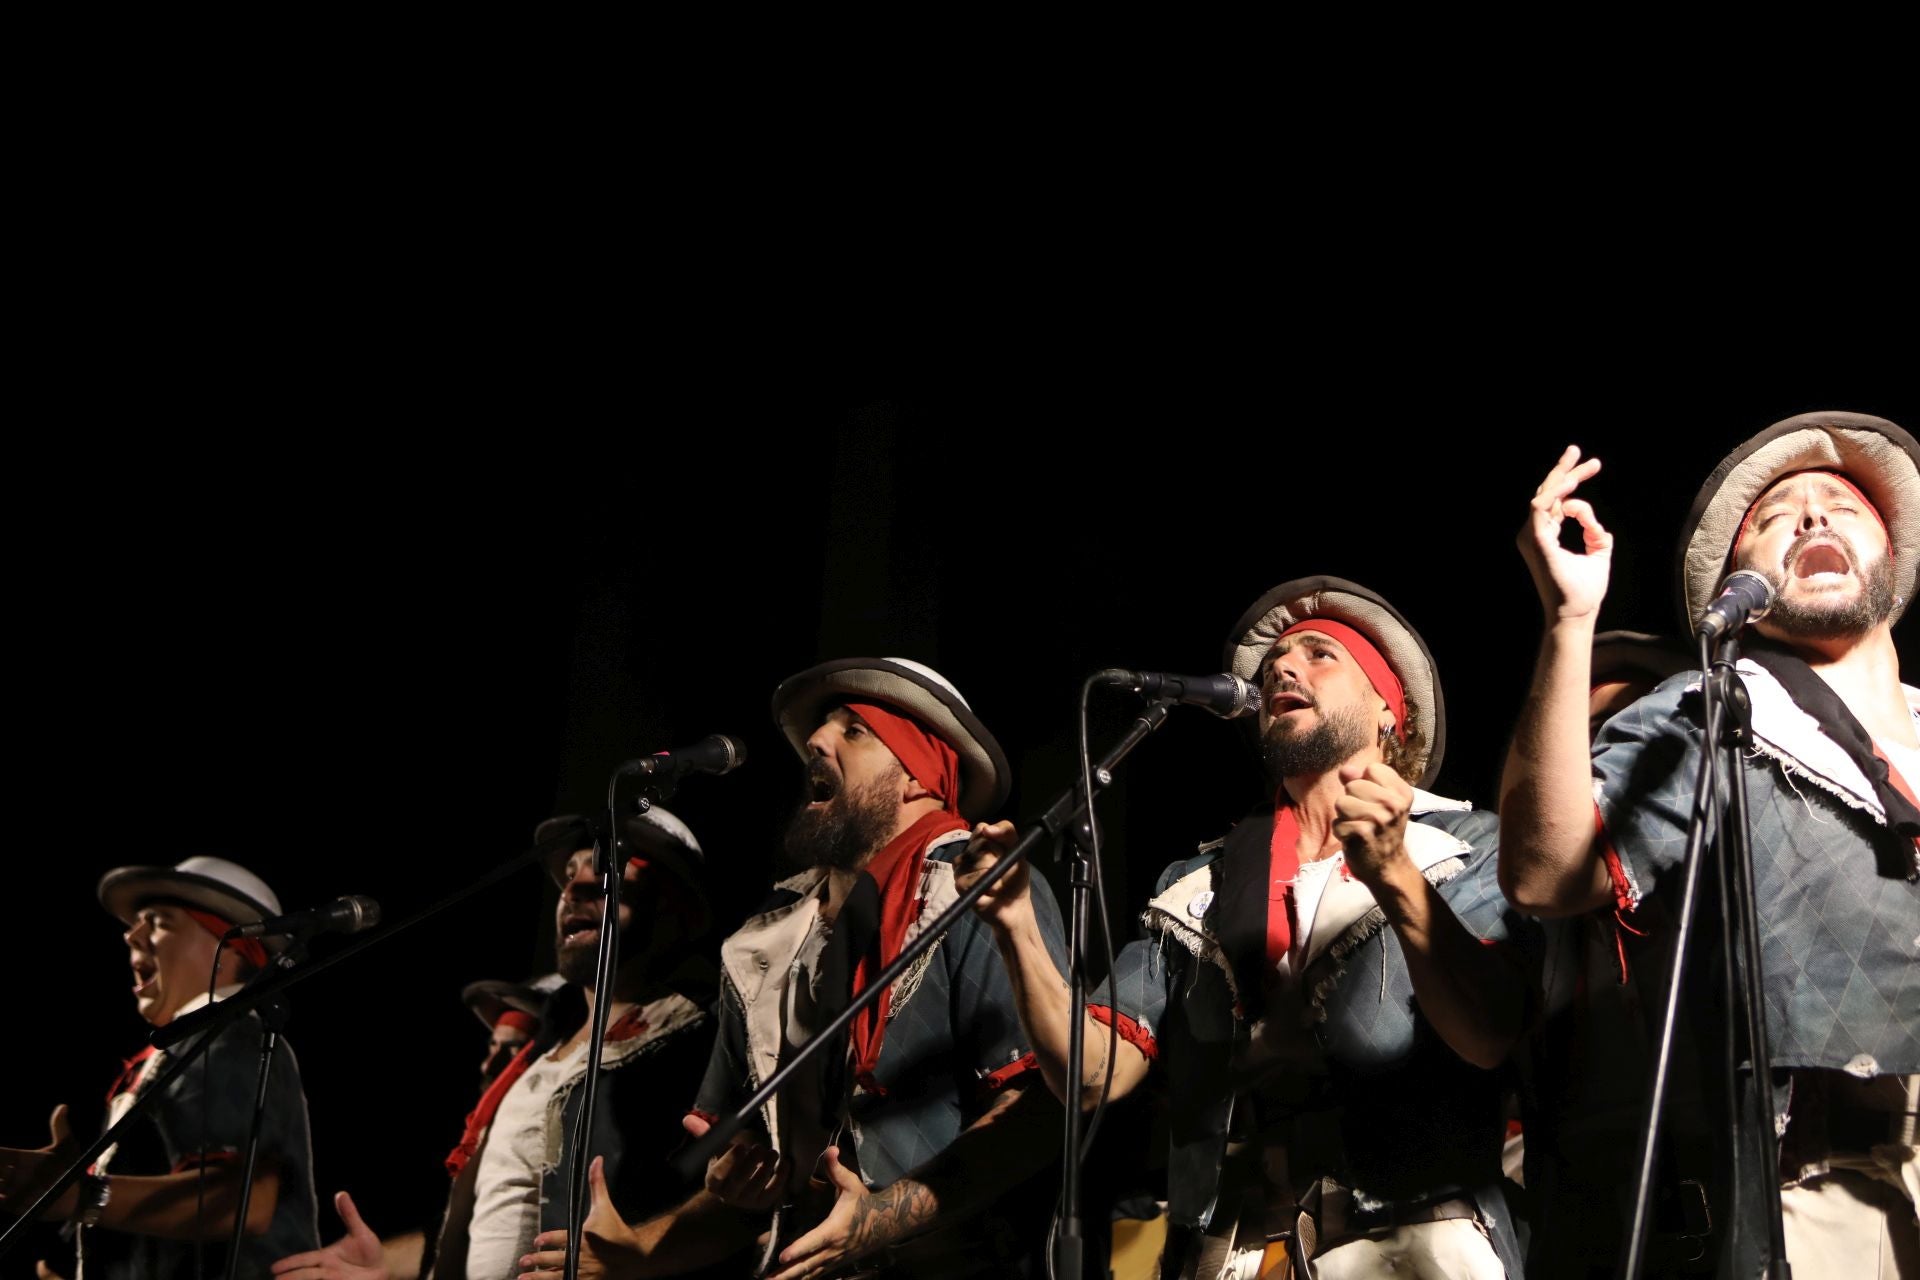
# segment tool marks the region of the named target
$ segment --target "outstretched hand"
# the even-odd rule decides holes
[[[1605,595],[1609,579],[1614,538],[1601,524],[1588,501],[1572,496],[1581,484],[1602,469],[1599,458],[1581,460],[1578,446],[1569,445],[1535,492],[1527,520],[1517,538],[1518,545],[1531,573],[1549,622],[1588,616],[1596,613]],[[1579,522],[1584,548],[1577,553],[1561,546],[1561,531],[1568,518]]]
[[[347,1232],[340,1239],[322,1249],[289,1256],[274,1263],[270,1272],[280,1280],[389,1280],[380,1240],[360,1215],[349,1194],[343,1190],[336,1194],[333,1204]]]
[[[930,1199],[923,1196],[918,1203],[909,1195],[911,1179],[903,1179],[887,1191],[871,1192],[857,1175],[840,1163],[838,1147],[828,1147],[822,1155],[827,1176],[837,1198],[825,1221],[781,1252],[777,1261],[785,1266],[769,1280],[806,1280],[845,1273],[860,1257],[908,1238],[925,1227],[933,1212]]]
[[[71,1157],[72,1140],[66,1104],[59,1104],[53,1109],[49,1121],[49,1145],[36,1149],[19,1149],[0,1147],[0,1213],[18,1214],[39,1195]],[[45,1219],[56,1220],[71,1217],[78,1207],[78,1188],[72,1184],[42,1212]]]
[[[790,1162],[774,1148],[756,1140],[756,1135],[741,1130],[734,1133],[727,1146],[709,1160],[705,1177],[705,1189],[723,1203],[735,1209],[754,1214],[770,1212],[782,1204],[789,1179]],[[683,1129],[696,1140],[705,1137],[712,1125],[700,1116],[690,1114],[682,1118]]]
[[[632,1276],[638,1273],[640,1255],[631,1230],[613,1207],[605,1183],[603,1157],[595,1156],[589,1166],[590,1210],[582,1226],[578,1276],[585,1278]],[[567,1244],[566,1228],[539,1233],[535,1241],[535,1252],[521,1258],[521,1280],[559,1280],[564,1274]]]

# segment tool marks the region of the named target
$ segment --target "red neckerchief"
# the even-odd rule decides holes
[[[888,844],[862,871],[876,880],[880,901],[880,920],[873,946],[857,963],[851,993],[855,997],[902,949],[909,926],[917,919],[925,903],[918,893],[928,845],[938,837],[954,831],[967,831],[967,823],[954,812],[936,811],[926,814]],[[891,996],[890,988],[857,1015],[849,1032],[854,1078],[868,1092],[884,1094],[874,1077],[880,1055]]]
[[[485,1092],[473,1111],[468,1115],[460,1142],[448,1155],[445,1162],[450,1176],[457,1177],[476,1154],[481,1140],[494,1119],[507,1093],[530,1066],[535,1056],[536,1044],[525,1045]],[[602,1043],[612,1043],[631,1038],[645,1030],[648,1024],[641,1015],[642,1006],[636,1006],[609,1025]]]
[[[926,814],[888,844],[862,871],[876,881],[880,902],[880,923],[872,949],[858,960],[851,995],[856,996],[901,951],[909,926],[917,919],[925,902],[918,895],[927,846],[939,836],[969,828],[958,812],[959,760],[956,750],[909,713],[867,702],[849,702],[846,706],[867,724],[901,763],[904,770],[944,806],[943,811]],[[857,1015],[849,1032],[854,1080],[871,1093],[884,1094],[875,1077],[891,995],[890,989]]]
[[[124,1061],[123,1071],[118,1075],[108,1091],[107,1096],[109,1102],[121,1093],[131,1090],[135,1085],[144,1063],[156,1053],[155,1047],[150,1044],[141,1049],[132,1057]]]
[[[1297,849],[1300,828],[1297,816],[1284,793],[1277,798],[1270,847],[1269,900],[1267,922],[1267,956],[1270,971],[1290,952],[1296,923],[1294,887],[1299,868]]]
[[[474,1110],[468,1115],[460,1142],[447,1156],[445,1163],[450,1176],[457,1178],[478,1151],[479,1143],[496,1114],[507,1092],[533,1062],[536,1046],[529,1042],[520,1051],[483,1094]]]
[[[1299,926],[1294,886],[1300,867],[1297,849],[1300,829],[1297,815],[1283,789],[1276,799],[1274,824],[1270,844],[1270,872],[1267,941],[1268,972],[1269,976],[1295,943],[1306,941],[1295,936]],[[1350,876],[1344,862],[1340,869],[1342,876]]]

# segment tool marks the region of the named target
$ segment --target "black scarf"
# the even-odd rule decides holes
[[[1803,659],[1779,647],[1752,643],[1745,654],[1780,683],[1798,707],[1816,720],[1823,733],[1847,753],[1871,784],[1892,831],[1906,839],[1904,851],[1888,840],[1874,841],[1879,876],[1910,881],[1916,878],[1913,841],[1920,836],[1920,810],[1890,783],[1888,762],[1876,753],[1871,737],[1837,693]],[[1909,786],[1920,786],[1920,779],[1908,779]]]
[[[1263,1011],[1272,970],[1266,955],[1271,865],[1270,847],[1275,814],[1271,806],[1263,806],[1239,822],[1228,834],[1217,865],[1209,926],[1232,970],[1243,1016],[1251,1020]]]

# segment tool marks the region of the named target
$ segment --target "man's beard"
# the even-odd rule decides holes
[[[1838,543],[1855,575],[1862,579],[1862,589],[1845,602],[1836,603],[1820,596],[1813,599],[1788,599],[1781,590],[1791,579],[1791,567],[1778,571],[1760,570],[1773,582],[1777,597],[1766,619],[1789,638],[1831,639],[1863,635],[1891,616],[1894,604],[1894,582],[1892,556],[1882,556],[1871,569],[1863,573],[1850,545]],[[1816,534],[1796,540],[1783,559],[1786,566],[1792,566],[1801,544]]]
[[[1287,732],[1278,721],[1269,726],[1262,739],[1261,754],[1269,783],[1276,791],[1286,778],[1323,774],[1333,770],[1372,742],[1371,717],[1365,707],[1357,705],[1329,712],[1322,709],[1320,723],[1306,732]]]
[[[591,987],[596,976],[598,953],[598,939],[591,945],[567,947],[564,938],[556,942],[556,970],[566,982]],[[616,941],[623,947],[633,942],[632,929],[619,931]],[[632,957],[622,955],[622,962]],[[605,924],[604,911],[600,923]]]
[[[891,835],[899,816],[899,767],[859,789],[845,790],[840,780],[823,761],[815,760],[809,770],[809,786],[829,785],[835,788],[819,808],[810,808],[804,803],[788,823],[783,844],[785,855],[795,866],[855,870]]]

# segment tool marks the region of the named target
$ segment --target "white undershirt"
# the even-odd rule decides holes
[[[1292,955],[1296,950],[1304,956],[1308,953],[1320,901],[1334,870],[1344,864],[1344,851],[1337,851],[1328,857],[1300,864],[1294,882],[1295,936],[1288,954],[1281,959],[1277,967],[1279,973],[1285,975],[1293,972]]]
[[[1876,737],[1875,744],[1892,764],[1910,789],[1920,795],[1920,748],[1909,747]]]
[[[557,1088],[583,1073],[587,1054],[578,1045],[565,1060],[556,1061],[548,1054],[533,1061],[505,1095],[491,1123],[476,1175],[474,1206],[470,1223],[467,1262],[467,1280],[508,1280],[521,1274],[519,1259],[531,1250],[540,1228],[542,1176],[548,1161],[548,1109]]]

